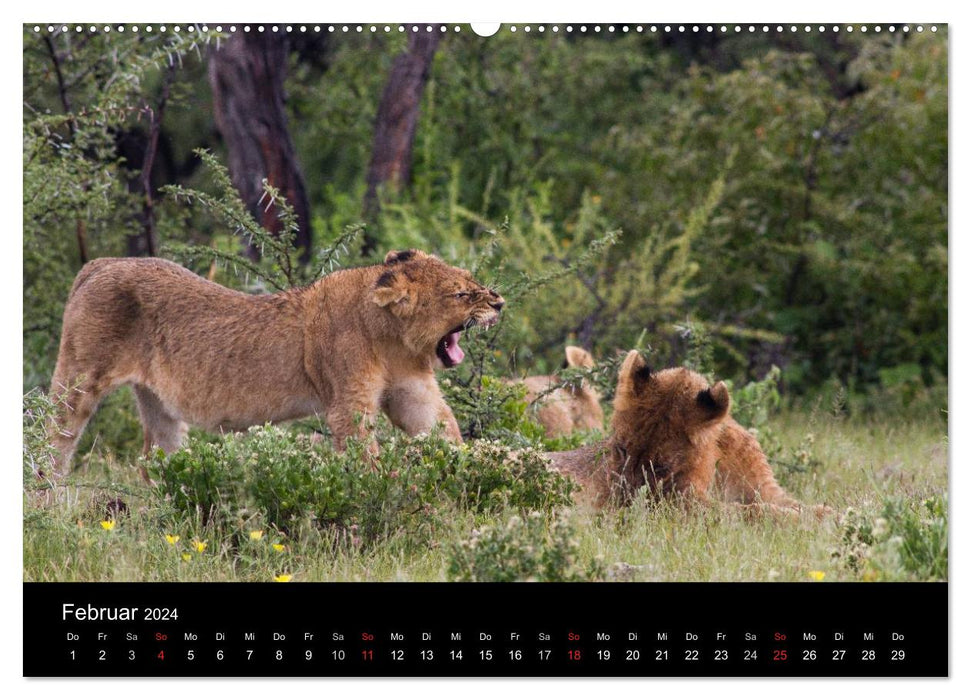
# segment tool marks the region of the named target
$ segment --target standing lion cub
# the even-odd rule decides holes
[[[175,264],[161,259],[98,259],[86,264],[77,276],[66,305],[59,353],[51,390],[61,405],[52,438],[61,470],[68,466],[80,435],[102,398],[118,386],[132,384],[144,430],[144,447],[177,450],[189,424],[209,430],[240,430],[255,425],[317,414],[325,419],[340,449],[348,436],[365,436],[376,412],[383,411],[395,425],[414,436],[442,422],[449,438],[461,443],[459,428],[436,383],[434,369],[458,365],[465,355],[458,342],[462,331],[473,325],[489,326],[495,323],[505,300],[495,292],[477,283],[469,273],[420,251],[389,252],[383,264],[335,272],[306,287],[269,295],[249,295],[214,284]]]
[[[721,381],[712,386],[699,374],[681,367],[652,373],[638,351],[630,351],[620,370],[609,438],[599,444],[566,452],[548,453],[552,468],[575,478],[581,484],[581,496],[599,508],[611,503],[622,505],[629,503],[638,489],[646,485],[650,493],[660,497],[678,495],[706,503],[714,497],[744,505],[754,512],[798,513],[804,506],[787,495],[775,480],[770,466],[756,439],[729,416],[730,398],[726,385]],[[815,506],[815,514],[821,515],[828,511],[824,506]]]

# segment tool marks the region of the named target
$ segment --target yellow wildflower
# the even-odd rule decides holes
[[[198,553],[204,552],[207,547],[207,543],[199,540],[195,540],[192,542],[192,546]]]
[[[165,534],[165,538],[169,545],[175,545],[180,539],[180,535],[175,535]]]
[[[284,573],[274,577],[274,582],[288,582],[292,579],[292,575]]]
[[[817,570],[813,570],[808,573],[810,578],[815,581],[822,581],[825,577],[825,572]]]
[[[114,520],[105,520],[100,522],[100,524],[103,529],[107,531],[113,530],[116,524]]]
[[[272,546],[275,551],[279,552],[283,552],[286,548],[285,545],[278,543],[273,543]]]
[[[249,532],[249,539],[256,541],[262,539],[264,534],[264,530],[254,530]]]

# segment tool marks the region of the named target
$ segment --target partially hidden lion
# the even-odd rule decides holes
[[[494,325],[505,302],[500,295],[476,282],[471,274],[418,250],[388,252],[383,264],[335,271],[310,285],[270,295],[249,295],[212,283],[171,262],[159,259],[105,258],[88,262],[77,275],[66,305],[58,358],[50,392],[60,404],[52,433],[59,470],[67,468],[85,425],[106,393],[124,384],[132,385],[144,431],[145,452],[157,446],[168,452],[178,448],[189,425],[209,430],[240,430],[255,425],[318,414],[326,421],[340,450],[349,436],[367,437],[374,415],[382,410],[392,423],[411,435],[427,432],[440,422],[451,441],[462,442],[459,428],[437,385],[434,370],[456,366],[464,359],[459,337],[467,327]]]
[[[748,513],[797,514],[805,507],[788,495],[776,481],[771,468],[755,437],[729,416],[730,396],[724,381],[711,385],[698,373],[682,368],[652,372],[638,351],[630,351],[621,366],[608,438],[599,444],[565,452],[547,453],[552,468],[574,478],[581,485],[581,499],[597,507],[629,504],[638,490],[646,485],[648,493],[656,497],[680,496],[691,502],[706,504],[716,499],[740,504]],[[812,507],[818,518],[830,511],[824,506]]]
[[[603,429],[603,414],[597,390],[584,381],[550,390],[562,381],[556,375],[535,375],[526,377],[518,381],[527,387],[527,401],[537,403],[536,419],[544,427],[547,437],[567,435],[577,430]],[[565,350],[566,360],[565,367],[582,368],[594,368],[594,360],[590,353],[584,349],[576,346],[567,346]]]

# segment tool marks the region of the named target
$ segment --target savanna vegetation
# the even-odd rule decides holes
[[[468,31],[390,32],[230,31],[228,26],[79,31],[24,27],[24,358],[24,575],[26,580],[936,580],[947,578],[947,124],[947,30],[669,35],[644,31],[505,31],[485,40]],[[317,418],[222,436],[193,431],[183,451],[142,457],[137,411],[127,388],[107,399],[85,434],[72,473],[52,479],[47,427],[53,408],[48,392],[67,292],[84,261],[111,255],[160,255],[230,287],[261,294],[300,285],[340,267],[378,262],[389,249],[421,248],[471,270],[508,300],[500,325],[465,337],[466,361],[438,378],[468,441],[457,448],[435,435],[411,440],[382,422],[378,427],[382,453],[373,469],[363,469],[360,444],[336,454]],[[570,506],[571,482],[546,471],[539,451],[574,447],[600,438],[598,432],[546,439],[523,392],[499,379],[558,371],[567,342],[592,350],[597,368],[561,371],[564,383],[583,378],[600,388],[608,412],[620,352],[639,347],[655,367],[685,365],[731,383],[734,418],[757,433],[782,485],[802,502],[829,504],[837,514],[823,522],[746,521],[730,509],[699,512],[647,502],[599,515]]]

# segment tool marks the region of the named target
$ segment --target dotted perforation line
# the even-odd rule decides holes
[[[420,31],[431,32],[436,28],[432,25],[419,24],[411,25],[383,25],[379,24],[363,25],[254,25],[246,24],[234,25],[188,25],[184,24],[164,25],[124,25],[120,24],[86,25],[49,24],[51,25],[33,25],[33,32],[64,33],[73,32],[100,33],[123,32],[163,33],[174,32],[207,33],[211,31],[219,33],[255,32],[290,33],[323,33],[390,33],[394,31],[401,33],[408,31],[416,33]],[[449,31],[449,26],[442,24],[437,29],[443,33]],[[454,32],[463,31],[459,24],[452,27]]]
[[[822,33],[829,31],[837,33],[843,31],[850,33],[854,31],[879,33],[883,31],[894,32],[898,31],[909,32],[913,29],[918,32],[924,32],[926,28],[933,32],[938,32],[938,25],[785,25],[750,24],[728,25],[694,24],[635,25],[583,25],[554,25],[548,28],[553,32],[582,33],[713,33],[779,33],[788,32],[793,33],[801,31],[807,33],[815,31]],[[545,25],[529,26],[510,25],[507,30],[514,33],[520,30],[527,33],[534,29],[539,32],[547,31]]]
[[[586,34],[609,33],[752,33],[841,32],[911,32],[938,31],[938,25],[786,25],[748,24],[744,25],[680,24],[651,25],[641,24],[580,25],[511,25],[505,28],[510,33],[522,32],[543,34],[548,31]],[[424,24],[394,25],[384,24],[300,25],[202,25],[194,24],[126,25],[122,24],[86,25],[49,24],[45,25],[33,25],[33,32],[64,33],[111,33],[195,32],[206,33],[213,31],[220,33],[252,32],[319,33],[379,33],[431,32],[435,29],[433,25]],[[438,30],[443,33],[449,31],[449,25],[441,24]],[[452,25],[452,30],[457,33],[463,31],[460,25]]]

